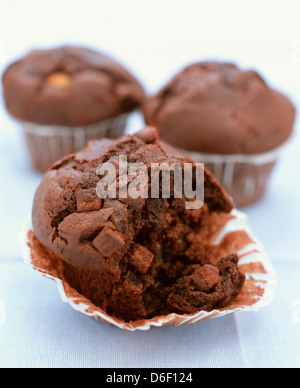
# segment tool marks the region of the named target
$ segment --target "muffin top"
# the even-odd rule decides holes
[[[45,176],[36,194],[33,209],[33,226],[35,235],[44,248],[63,261],[64,274],[69,284],[111,315],[128,321],[173,313],[193,313],[202,309],[209,310],[227,305],[240,291],[244,278],[238,268],[238,259],[235,254],[216,258],[210,237],[214,230],[219,212],[228,217],[233,207],[227,195],[211,175],[204,170],[204,203],[202,207],[192,210],[186,209],[186,197],[175,197],[174,192],[170,197],[116,198],[99,198],[95,187],[100,180],[98,166],[107,163],[113,164],[118,172],[117,186],[120,190],[123,185],[119,155],[126,155],[129,163],[143,163],[148,169],[153,162],[167,165],[189,163],[195,166],[193,161],[159,140],[156,129],[148,127],[133,136],[125,135],[120,139],[94,141],[83,151],[65,158],[54,165]]]
[[[34,50],[18,61],[10,65],[3,76],[3,83],[4,97],[7,109],[12,116],[23,121],[46,125],[73,126],[82,126],[96,123],[120,114],[129,112],[140,105],[144,97],[144,90],[138,81],[122,66],[110,58],[96,51],[87,48],[66,46],[60,48],[45,50]]]
[[[135,136],[125,135],[121,138],[116,140],[105,139],[91,142],[85,150],[66,157],[54,165],[45,175],[36,193],[33,209],[33,225],[35,233],[42,244],[68,263],[86,268],[95,269],[103,268],[111,262],[121,259],[132,247],[144,223],[158,207],[162,213],[163,206],[169,207],[167,200],[161,198],[155,199],[146,199],[142,198],[134,199],[109,198],[101,199],[97,196],[96,190],[100,177],[97,173],[98,166],[105,163],[111,163],[119,168],[118,159],[119,155],[126,155],[129,163],[142,163],[150,167],[150,163],[183,163],[192,162],[189,158],[159,140],[156,130],[148,127]],[[210,174],[205,170],[205,204],[210,212],[230,212],[233,206],[228,196]],[[111,249],[110,241],[117,249]],[[162,220],[156,219],[156,225]],[[155,216],[152,223],[155,225]],[[186,214],[190,214],[190,209]],[[107,232],[102,234],[103,230]]]
[[[218,154],[256,154],[271,150],[282,144],[292,133],[295,116],[295,109],[292,103],[282,94],[270,88],[258,73],[254,71],[243,71],[233,64],[214,62],[204,62],[191,65],[178,74],[156,95],[148,99],[144,105],[144,113],[147,124],[156,126],[159,130],[162,139],[176,146],[189,151]]]

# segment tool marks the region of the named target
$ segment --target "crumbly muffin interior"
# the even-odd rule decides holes
[[[206,206],[199,210],[187,211],[183,200],[148,199],[140,213],[134,215],[135,221],[134,236],[126,254],[116,262],[111,262],[111,268],[105,271],[96,271],[80,268],[64,263],[65,275],[71,285],[81,293],[90,299],[94,304],[103,308],[108,314],[127,321],[132,320],[150,318],[161,315],[165,315],[173,312],[183,314],[223,307],[233,299],[240,289],[243,283],[243,276],[239,273],[236,255],[222,258],[216,266],[204,263],[209,262],[209,213]]]

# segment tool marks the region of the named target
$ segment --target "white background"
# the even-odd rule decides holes
[[[278,165],[270,183],[266,197],[260,203],[243,210],[247,213],[252,230],[262,242],[270,256],[278,275],[278,288],[273,304],[257,313],[243,313],[186,327],[155,329],[145,333],[126,333],[112,327],[95,322],[77,313],[61,302],[54,284],[29,270],[22,261],[22,253],[17,241],[19,232],[24,220],[31,210],[33,196],[42,176],[32,171],[18,126],[8,117],[1,99],[0,115],[0,367],[202,367],[300,367],[300,199],[300,150],[297,120],[295,140]],[[9,63],[33,48],[53,47],[64,44],[81,44],[97,48],[119,60],[137,75],[149,94],[156,92],[167,80],[183,67],[197,60],[217,59],[235,62],[244,68],[253,68],[259,71],[271,85],[285,92],[299,108],[300,101],[300,0],[108,0],[62,1],[0,0],[0,70],[1,74]],[[132,132],[144,125],[141,117],[135,117],[127,129]]]

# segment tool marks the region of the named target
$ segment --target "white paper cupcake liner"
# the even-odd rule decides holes
[[[49,126],[35,124],[33,123],[21,122],[21,124],[31,158],[32,164],[35,169],[41,172],[45,172],[51,165],[65,156],[76,152],[84,148],[90,140],[100,139],[105,137],[110,138],[118,138],[122,136],[124,132],[129,114],[123,114],[91,125],[79,127]]]
[[[214,238],[215,246],[224,247],[224,255],[238,252],[240,271],[246,275],[245,283],[240,293],[234,301],[228,306],[224,308],[214,310],[209,312],[201,311],[195,314],[187,315],[189,314],[181,315],[173,313],[166,316],[162,316],[147,320],[143,320],[131,322],[123,322],[109,315],[104,311],[91,303],[88,299],[81,295],[59,277],[60,269],[50,270],[46,256],[37,255],[34,247],[33,234],[30,221],[26,222],[20,236],[24,260],[28,265],[46,277],[54,280],[57,284],[60,295],[63,301],[68,303],[72,308],[79,312],[102,322],[113,325],[121,329],[130,331],[141,330],[147,330],[152,327],[173,326],[178,326],[200,322],[209,318],[213,318],[222,317],[232,313],[244,311],[257,311],[261,308],[270,304],[273,298],[276,286],[276,276],[273,268],[268,256],[264,250],[261,244],[253,235],[247,223],[247,219],[245,215],[237,210],[233,210],[226,220],[222,229]],[[227,243],[231,240],[231,244]]]
[[[194,152],[183,150],[182,151],[197,162],[204,163],[206,167],[233,198],[235,203],[238,208],[250,205],[260,200],[265,193],[268,181],[278,160],[288,148],[291,143],[293,136],[291,136],[285,143],[273,150],[260,154],[244,155],[240,154],[228,155],[210,154]]]

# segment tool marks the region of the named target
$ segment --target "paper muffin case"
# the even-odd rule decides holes
[[[246,280],[240,293],[232,303],[224,308],[214,310],[209,312],[201,311],[195,314],[189,314],[181,315],[173,313],[166,316],[160,316],[152,319],[128,322],[123,322],[109,315],[71,287],[64,279],[61,260],[54,255],[50,257],[46,250],[36,250],[39,243],[32,230],[30,222],[27,222],[23,229],[20,237],[24,255],[24,261],[36,271],[48,278],[53,279],[57,284],[60,295],[63,301],[69,303],[71,307],[79,312],[95,319],[125,330],[133,331],[138,330],[147,330],[152,327],[177,326],[199,322],[211,318],[221,317],[238,311],[257,311],[261,308],[270,304],[273,298],[276,286],[276,275],[269,259],[261,244],[253,235],[248,225],[246,215],[234,209],[230,214],[218,215],[215,220],[213,236],[214,243],[213,248],[216,252],[216,260],[219,256],[238,252],[240,271],[245,274]]]
[[[118,138],[122,136],[124,132],[129,114],[123,114],[91,125],[79,127],[47,126],[24,122],[21,123],[31,159],[33,167],[38,171],[43,173],[46,172],[51,165],[65,156],[76,152],[84,148],[89,140],[100,139],[105,137],[110,138]]]
[[[193,159],[198,162],[204,163],[206,167],[233,198],[236,207],[241,208],[251,205],[262,199],[266,191],[268,182],[276,164],[282,154],[291,142],[291,137],[281,146],[269,152],[253,155],[222,155],[191,152],[185,150],[181,150]]]

